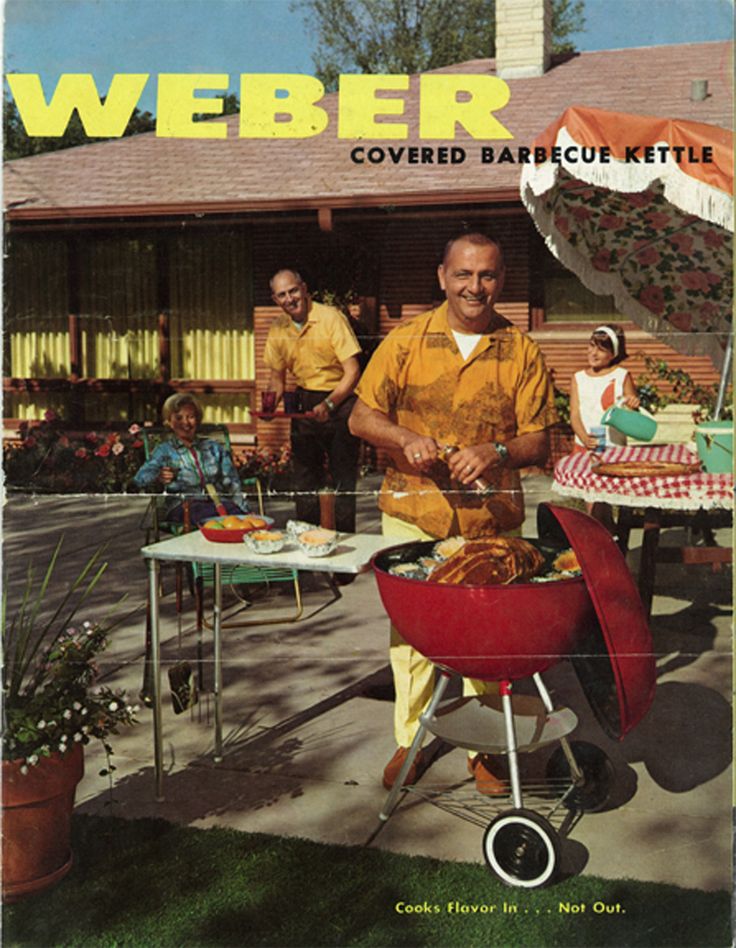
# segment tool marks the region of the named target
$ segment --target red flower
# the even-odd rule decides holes
[[[579,221],[584,221],[589,219],[592,215],[590,209],[584,206],[579,206],[574,208],[571,212],[575,219]]]
[[[84,440],[92,444],[97,444],[97,436],[96,432],[89,432],[84,435]]]
[[[134,448],[138,448],[143,447],[143,442],[140,440],[135,440],[134,442],[133,440],[131,447]]]
[[[653,196],[652,191],[646,190],[648,191],[633,193],[628,193],[623,195],[631,206],[640,208],[646,206],[651,203]]]
[[[84,447],[79,447],[74,453],[75,457],[83,459],[87,457],[87,451]]]
[[[681,234],[676,234],[670,237],[670,243],[682,253],[689,254],[692,252],[693,242],[692,236],[680,233]]]
[[[724,241],[724,236],[716,231],[709,229],[703,233],[703,240],[706,246],[712,248],[718,248],[722,246]]]
[[[653,228],[658,229],[662,228],[668,225],[671,221],[670,215],[666,214],[666,213],[654,211],[645,215],[648,222]]]
[[[712,302],[706,301],[699,307],[699,315],[704,319],[708,320],[716,318],[721,314],[718,306]]]
[[[104,443],[97,448],[94,452],[96,456],[105,457],[109,455],[111,450],[110,444]]]
[[[691,314],[684,312],[676,312],[671,314],[667,317],[669,322],[677,328],[688,333],[691,329],[692,323],[692,318]]]
[[[113,432],[109,434],[108,435],[106,439],[106,440],[108,444],[113,444],[118,440],[118,436],[117,433]]]
[[[653,265],[659,262],[661,258],[661,256],[657,250],[650,246],[637,253],[637,260],[643,265]]]
[[[603,248],[598,251],[597,252],[592,259],[592,264],[595,269],[605,272],[610,271],[611,265],[611,250]]]
[[[59,438],[59,445],[64,448],[69,447],[70,441],[67,436],[62,434]]]
[[[619,215],[603,214],[599,220],[599,225],[604,228],[613,230],[621,228],[625,224],[625,219]]]
[[[664,310],[665,303],[663,291],[661,287],[655,285],[651,285],[644,288],[639,296],[639,302],[650,311],[658,315]]]
[[[709,288],[709,280],[704,272],[697,270],[687,271],[681,273],[682,285],[689,290],[698,290],[703,292],[707,292]]]

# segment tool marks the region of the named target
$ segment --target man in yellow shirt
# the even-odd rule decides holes
[[[320,523],[318,491],[326,485],[325,457],[335,495],[335,527],[339,532],[355,533],[356,479],[360,441],[349,432],[347,421],[355,400],[353,391],[360,374],[358,358],[360,346],[345,316],[337,309],[312,301],[307,286],[296,271],[285,269],[275,273],[270,282],[273,300],[283,311],[270,328],[265,347],[264,362],[270,369],[269,388],[275,391],[277,404],[283,397],[288,369],[297,381],[297,404],[300,412],[313,412],[313,418],[291,420],[292,463],[297,494],[296,512],[297,518],[313,523]]]
[[[494,310],[504,282],[505,269],[501,247],[486,235],[471,232],[449,241],[437,275],[447,301],[436,309],[412,319],[390,333],[375,352],[357,388],[349,429],[356,435],[391,453],[379,498],[384,535],[409,540],[461,535],[468,538],[517,530],[525,519],[519,468],[543,463],[549,450],[547,428],[557,420],[552,386],[536,343]],[[419,717],[432,695],[435,668],[401,638],[392,626],[390,654],[396,693],[394,727],[398,749],[384,771],[384,786],[392,786],[419,727]],[[493,760],[479,754],[468,761],[480,791],[489,795],[506,792]],[[465,681],[465,693],[476,694],[487,690],[486,683]],[[481,494],[471,486],[480,477],[491,483],[491,492]],[[460,448],[445,461],[440,460],[440,449],[448,444]],[[406,779],[413,783],[422,761],[418,758]]]

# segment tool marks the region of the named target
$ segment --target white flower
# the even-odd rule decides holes
[[[42,719],[37,724],[37,728],[42,730],[43,729],[47,727],[46,721]]]
[[[26,759],[26,763],[34,767],[39,761],[39,757],[37,754],[33,754]]]
[[[49,728],[53,728],[57,726],[56,722],[54,721],[50,721],[46,726]]]
[[[74,741],[78,742],[82,741],[84,735],[80,732],[76,732],[73,737]]]
[[[83,622],[83,626],[85,629],[89,629],[92,628],[92,623],[87,620]]]
[[[20,771],[22,775],[27,775],[29,771],[28,765],[27,767],[25,764],[20,767]]]
[[[67,720],[71,719],[72,715],[72,711],[70,709],[66,709],[63,713],[63,717]]]
[[[61,742],[58,747],[58,750],[63,753],[67,750],[67,744],[63,742]]]
[[[77,701],[75,701],[72,706],[75,711],[80,711],[82,707],[82,705]]]
[[[90,727],[85,725],[81,728],[81,732],[84,734],[85,734],[89,733]]]
[[[119,708],[119,704],[115,701],[113,701],[109,703],[108,708],[111,712],[116,712]]]
[[[83,707],[81,711],[81,715],[84,716],[88,714],[88,709],[85,707]]]

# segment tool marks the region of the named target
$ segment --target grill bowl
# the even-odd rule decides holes
[[[562,658],[575,654],[576,647],[597,624],[596,614],[583,578],[579,577],[544,583],[516,583],[507,585],[479,586],[450,585],[393,575],[387,570],[399,563],[415,562],[419,557],[430,555],[436,541],[422,541],[402,544],[380,551],[372,562],[382,602],[393,624],[406,641],[440,667],[462,676],[486,680],[516,680],[544,671]],[[562,547],[550,547],[530,538],[550,562]]]

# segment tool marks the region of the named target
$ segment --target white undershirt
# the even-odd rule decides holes
[[[453,329],[452,333],[464,360],[467,360],[481,338],[481,334],[468,334],[457,331]]]

